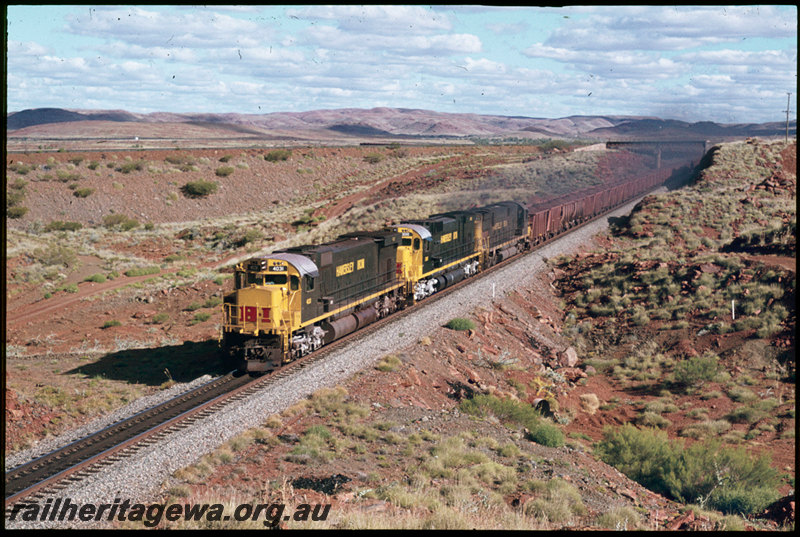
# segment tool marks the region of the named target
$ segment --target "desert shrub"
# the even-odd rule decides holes
[[[70,266],[75,263],[77,256],[75,251],[68,247],[61,244],[54,244],[44,248],[38,248],[33,251],[33,256],[40,264],[47,266],[59,265],[64,266]]]
[[[82,198],[85,198],[89,196],[95,192],[95,188],[84,187],[86,188],[76,188],[73,193],[74,196]]]
[[[378,363],[376,367],[379,371],[388,372],[396,370],[401,364],[401,360],[395,355],[391,355],[384,356]]]
[[[75,231],[80,229],[84,226],[79,222],[63,221],[52,221],[45,225],[44,230],[45,232],[58,231]]]
[[[90,170],[94,170],[98,168],[99,166],[99,162],[97,161],[91,161],[87,166]]]
[[[226,163],[232,158],[232,155],[225,155],[219,159],[219,162]]]
[[[138,220],[130,218],[122,214],[110,214],[103,217],[103,226],[109,229],[118,229],[124,231],[128,231],[140,225]]]
[[[59,180],[63,182],[71,182],[78,181],[82,179],[82,177],[79,173],[66,170],[57,170],[56,175]]]
[[[31,171],[31,167],[28,166],[20,162],[16,162],[9,166],[9,170],[10,169],[20,175],[25,175]]]
[[[364,161],[371,164],[375,164],[380,162],[385,158],[383,154],[377,153],[372,153],[365,155],[363,159]]]
[[[560,478],[556,478],[546,482],[540,481],[532,481],[528,483],[528,488],[534,490],[537,494],[536,498],[527,502],[523,505],[523,511],[527,516],[531,516],[537,519],[553,523],[565,523],[572,517],[586,514],[586,509],[583,503],[579,492],[575,486]]]
[[[704,383],[713,379],[718,370],[718,358],[714,353],[707,352],[701,356],[695,356],[680,362],[676,365],[673,372],[673,376],[675,383],[681,386],[686,390],[696,387],[700,387]]]
[[[192,324],[196,324],[207,321],[211,318],[212,314],[208,312],[200,312],[196,314],[195,315],[191,323]]]
[[[160,268],[157,266],[152,266],[148,267],[140,267],[134,268],[127,270],[124,274],[129,277],[143,276],[146,275],[157,274],[160,272]]]
[[[218,306],[223,302],[222,298],[218,297],[210,297],[210,298],[206,300],[203,304],[203,308],[210,308]]]
[[[110,321],[105,321],[102,328],[105,329],[112,327],[119,326],[121,326],[122,323],[118,320],[108,320]]]
[[[551,447],[558,447],[564,444],[563,434],[558,427],[546,421],[534,407],[526,403],[507,399],[501,399],[492,395],[479,394],[469,399],[462,400],[460,407],[461,411],[471,415],[480,416],[493,415],[503,422],[518,425],[527,429],[529,439],[538,443]]]
[[[205,197],[217,191],[218,183],[210,181],[200,180],[186,183],[181,189],[185,196],[193,198]]]
[[[608,427],[604,432],[604,437],[596,446],[595,453],[605,462],[615,467],[627,476],[653,491],[681,502],[696,501],[707,504],[711,507],[729,513],[744,507],[751,513],[760,510],[777,497],[778,474],[771,466],[768,456],[752,457],[742,448],[722,448],[717,441],[697,442],[686,448],[682,442],[669,440],[666,433],[652,429],[639,430],[634,426],[627,424],[614,429]]]
[[[85,278],[84,281],[91,282],[99,283],[103,283],[107,281],[107,277],[103,274],[99,273],[91,275]]]
[[[672,423],[670,421],[659,414],[649,411],[647,411],[636,418],[636,423],[642,426],[659,428],[661,429],[669,427]]]
[[[201,303],[196,301],[191,303],[185,308],[185,311],[195,311],[202,308],[203,307]]]
[[[144,167],[144,161],[126,161],[117,168],[117,171],[126,174],[130,173],[134,171],[141,171]]]
[[[24,216],[24,215],[30,210],[26,207],[17,206],[7,207],[7,214],[8,218],[16,219]]]
[[[314,216],[313,214],[316,209],[310,208],[305,210],[303,215],[296,220],[292,222],[292,226],[297,226],[316,225],[318,222],[326,220],[324,215]]]
[[[252,228],[245,231],[233,244],[237,247],[242,247],[250,243],[258,241],[264,238],[264,234],[261,230]]]
[[[215,174],[220,177],[226,177],[232,174],[235,170],[236,169],[232,166],[221,166],[216,169]]]
[[[7,208],[16,206],[24,200],[25,194],[24,189],[15,189],[7,192]]]
[[[603,528],[618,531],[635,530],[640,523],[641,517],[635,509],[627,506],[613,508],[599,516],[596,524]]]
[[[276,149],[268,152],[264,156],[264,160],[271,162],[281,161],[285,161],[289,159],[291,155],[291,150],[280,149]]]
[[[170,317],[168,313],[163,312],[155,315],[151,318],[151,323],[154,324],[162,324],[168,321],[169,321]]]
[[[454,318],[449,321],[445,326],[453,330],[462,331],[467,330],[471,330],[475,328],[475,324],[472,320],[464,318]]]
[[[550,447],[560,447],[564,445],[564,436],[561,430],[556,425],[542,421],[535,426],[533,430],[529,430],[528,437],[533,441],[539,444]]]

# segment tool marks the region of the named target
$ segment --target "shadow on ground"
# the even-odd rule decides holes
[[[66,372],[68,374],[81,374],[91,378],[99,376],[108,379],[157,386],[169,381],[187,382],[206,374],[216,376],[230,372],[235,368],[219,347],[215,339],[201,342],[187,341],[181,345],[167,346],[156,348],[128,349],[105,355],[95,362],[86,364]]]

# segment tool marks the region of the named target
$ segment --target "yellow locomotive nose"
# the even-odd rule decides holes
[[[241,333],[257,335],[278,330],[284,317],[286,290],[282,288],[265,289],[261,288],[240,289],[236,297],[236,303],[226,304],[226,318],[228,322],[226,328]]]

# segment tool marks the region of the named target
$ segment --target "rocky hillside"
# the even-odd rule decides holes
[[[708,122],[692,123],[648,117],[612,116],[574,116],[556,119],[446,113],[415,109],[375,108],[324,110],[293,113],[281,112],[266,114],[185,114],[165,113],[135,114],[122,111],[101,111],[46,109],[25,110],[7,114],[7,132],[9,137],[45,136],[53,131],[65,136],[64,124],[54,131],[45,125],[86,121],[105,121],[139,123],[140,138],[148,137],[148,125],[163,123],[201,126],[256,135],[281,133],[324,132],[347,136],[370,137],[496,137],[616,139],[660,139],[699,140],[754,136],[780,136],[786,132],[782,123],[725,125]],[[796,122],[792,122],[790,135],[796,131]]]

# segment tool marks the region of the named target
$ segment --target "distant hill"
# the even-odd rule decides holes
[[[206,114],[202,113],[182,114],[161,112],[146,114],[136,114],[120,110],[70,110],[55,108],[41,108],[9,113],[7,117],[7,135],[24,136],[26,130],[36,126],[35,134],[42,137],[47,131],[46,125],[89,121],[136,122],[146,130],[146,124],[165,123],[200,125],[257,136],[266,132],[323,131],[348,136],[369,137],[403,136],[444,137],[502,137],[614,139],[625,140],[637,139],[692,140],[779,136],[785,134],[785,123],[743,124],[721,124],[703,121],[695,123],[649,117],[627,116],[575,116],[553,119],[515,116],[445,113],[426,110],[382,107],[370,109],[342,109],[262,114]],[[796,134],[796,120],[790,123],[790,136]]]

